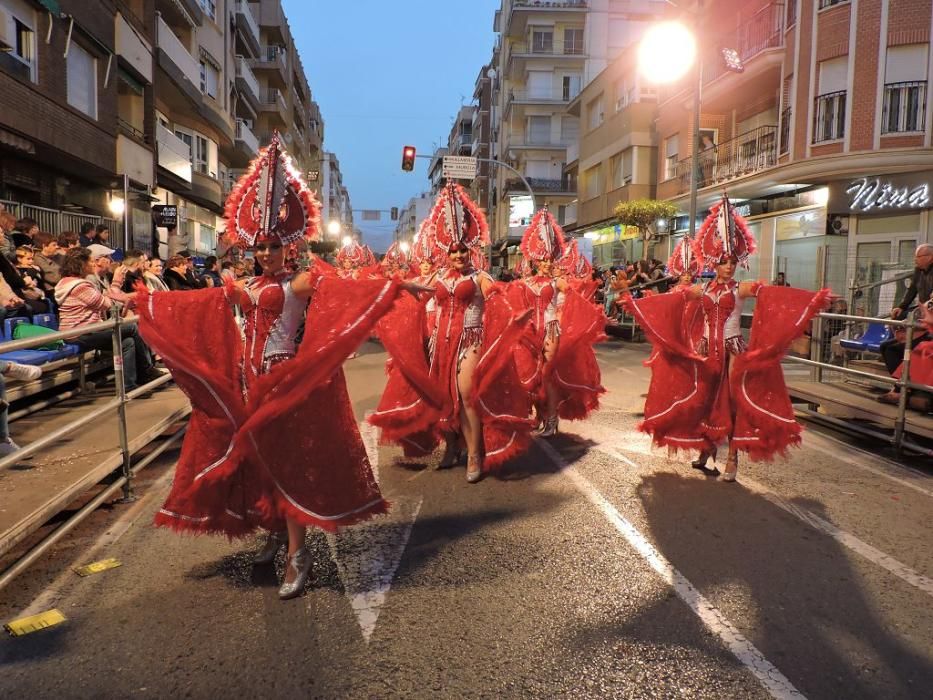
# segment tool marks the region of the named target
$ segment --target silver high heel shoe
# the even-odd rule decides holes
[[[466,478],[467,482],[472,484],[478,482],[483,478],[482,465],[483,459],[479,456],[469,456],[467,462],[467,467]]]
[[[558,416],[545,418],[544,426],[538,435],[543,438],[551,437],[557,434],[559,421]]]
[[[295,579],[289,583],[284,582],[279,590],[279,596],[281,600],[286,600],[299,596],[303,591],[308,579],[313,562],[310,552],[303,546],[287,559],[286,570],[286,574],[289,567],[293,568],[297,574]]]
[[[725,469],[720,478],[721,481],[726,482],[735,482],[736,480],[738,462],[737,455],[730,455],[726,463]]]
[[[287,543],[287,532],[270,532],[263,546],[254,556],[253,563],[257,565],[266,565],[273,562],[279,549]]]

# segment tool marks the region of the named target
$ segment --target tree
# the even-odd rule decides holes
[[[632,226],[638,229],[644,241],[648,241],[657,231],[657,222],[662,219],[670,220],[677,214],[677,207],[670,202],[647,199],[640,199],[617,203],[614,212],[620,223],[627,226]]]

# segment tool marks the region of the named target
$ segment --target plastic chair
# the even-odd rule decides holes
[[[867,351],[876,353],[880,352],[880,345],[884,342],[891,339],[893,336],[887,325],[883,323],[870,323],[865,332],[857,338],[849,339],[840,339],[839,344],[844,349],[863,352]]]

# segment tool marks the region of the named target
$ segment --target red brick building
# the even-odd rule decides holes
[[[933,241],[933,195],[933,156],[930,109],[932,0],[707,0],[690,6],[697,12],[704,70],[700,120],[702,140],[698,161],[700,215],[725,191],[743,204],[759,238],[760,250],[748,275],[768,279],[783,270],[793,285],[812,288],[825,283],[841,293],[853,278],[878,278],[894,263],[908,264],[916,243]],[[692,89],[696,77],[661,91],[657,121],[659,197],[671,200],[687,213],[692,162]],[[744,73],[728,72],[720,51],[733,48],[743,60]],[[686,229],[686,217],[677,228]]]

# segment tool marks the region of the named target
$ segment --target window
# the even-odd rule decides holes
[[[885,71],[885,88],[883,100],[882,133],[922,132],[925,128],[926,92],[928,49],[928,44],[912,44],[887,48]]]
[[[815,100],[813,131],[813,142],[816,143],[844,138],[845,125],[846,95],[848,64],[847,56],[826,60],[819,63],[819,77],[818,96]]]
[[[69,48],[66,65],[67,79],[67,101],[73,107],[93,118],[97,119],[97,70],[96,59],[73,40]]]
[[[590,130],[597,128],[602,124],[604,119],[603,102],[603,96],[601,95],[590,102],[587,106],[588,122],[588,126]]]
[[[528,93],[529,97],[549,99],[553,97],[553,78],[551,72],[541,71],[529,71],[527,79]]]
[[[678,160],[679,140],[678,135],[674,135],[665,139],[664,146],[664,154],[665,158],[664,165],[664,179],[667,180],[674,178],[676,174]]]
[[[786,7],[785,25],[785,29],[789,28],[796,23],[796,8],[797,4],[796,0],[788,0]]]
[[[563,101],[571,101],[578,95],[581,89],[581,76],[577,75],[562,76],[562,97]]]
[[[601,191],[600,174],[600,166],[597,165],[584,172],[584,199],[591,199],[599,195]]]
[[[203,60],[200,63],[200,86],[202,93],[216,99],[217,95],[219,78],[219,73],[215,67]]]
[[[548,144],[550,141],[551,121],[551,117],[547,116],[530,116],[528,119],[528,144]]]
[[[818,9],[823,9],[837,5],[850,2],[847,0],[819,0]]]
[[[611,189],[617,189],[631,183],[632,179],[632,162],[633,152],[631,148],[612,157],[610,161]]]
[[[550,54],[554,52],[553,39],[553,30],[549,29],[532,29],[532,53],[545,53]]]
[[[203,11],[212,19],[216,20],[216,0],[199,0],[199,4]]]
[[[583,28],[564,29],[564,39],[563,54],[579,55],[583,54]]]
[[[35,13],[29,5],[21,0],[14,0],[11,8],[9,2],[0,3],[0,49],[3,55],[0,60],[3,70],[33,82],[37,81],[36,36],[33,29],[36,25]]]
[[[579,119],[573,116],[563,116],[561,119],[560,139],[562,144],[569,144],[574,143],[577,141],[579,134]]]
[[[217,149],[217,144],[203,135],[175,126],[174,132],[176,136],[189,146],[192,166],[195,171],[216,178],[219,168]]]

